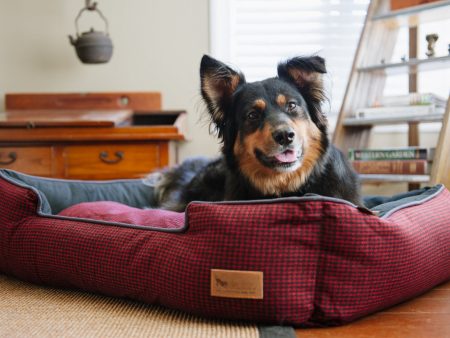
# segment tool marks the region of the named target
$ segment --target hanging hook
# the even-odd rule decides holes
[[[85,8],[91,11],[92,11],[96,10],[97,4],[97,2],[95,2],[92,4],[91,5],[91,0],[86,0],[85,3]]]
[[[94,11],[98,12],[98,13],[105,23],[105,32],[108,36],[109,32],[109,26],[108,22],[106,18],[103,14],[97,7],[97,2],[92,3],[91,5],[91,0],[86,0],[86,7],[82,8],[75,19],[75,24],[77,35],[78,36],[80,36],[79,32],[78,21],[81,15],[85,10]]]

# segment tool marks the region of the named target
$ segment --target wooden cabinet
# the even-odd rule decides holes
[[[23,171],[33,175],[44,176],[51,176],[52,172],[52,148],[48,146],[43,146],[39,147],[33,146],[28,147],[20,146],[16,146],[10,147],[6,146],[4,147],[0,147],[0,165],[1,167],[19,171]]]
[[[64,147],[62,151],[62,164],[64,167],[64,177],[71,178],[97,179],[101,178],[106,179],[121,177],[134,178],[138,178],[143,176],[154,170],[168,165],[166,142],[153,142],[149,143],[133,143],[127,144],[121,143],[86,145],[76,145]]]
[[[173,143],[184,139],[182,129],[185,111],[160,111],[160,93],[93,93],[91,94],[8,94],[6,98],[7,106],[3,117],[0,121],[0,167],[40,176],[74,179],[90,179],[99,180],[106,179],[139,178],[154,170],[162,168],[176,161],[173,149]]]

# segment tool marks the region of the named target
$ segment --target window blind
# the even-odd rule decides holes
[[[292,56],[318,54],[326,59],[328,72],[325,79],[330,105],[324,108],[331,114],[338,112],[342,101],[357,44],[363,24],[369,0],[210,0],[211,25],[211,51],[213,56],[221,60],[234,65],[244,72],[249,82],[275,76],[277,63]]]

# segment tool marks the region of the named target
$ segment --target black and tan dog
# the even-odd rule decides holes
[[[180,165],[149,176],[149,180],[154,185],[159,207],[182,212],[190,201],[208,201],[241,200],[296,196],[312,193],[339,198],[361,205],[357,178],[343,154],[330,144],[327,133],[327,121],[321,109],[324,98],[322,74],[326,72],[324,60],[318,56],[293,58],[278,65],[278,76],[257,82],[247,83],[243,74],[208,56],[203,56],[200,68],[201,92],[213,123],[223,144],[221,157],[212,161],[200,158],[187,160]]]

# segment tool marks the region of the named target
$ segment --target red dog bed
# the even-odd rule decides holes
[[[450,194],[442,185],[381,201],[373,207],[381,216],[375,216],[345,201],[317,196],[276,200],[221,203],[190,203],[186,215],[143,208],[151,205],[151,193],[138,181],[87,182],[43,179],[0,169],[0,272],[40,284],[78,288],[89,291],[154,303],[208,317],[300,326],[320,326],[344,323],[411,298],[450,278]],[[109,200],[117,203],[105,203],[100,200]],[[80,206],[78,202],[91,202]]]

